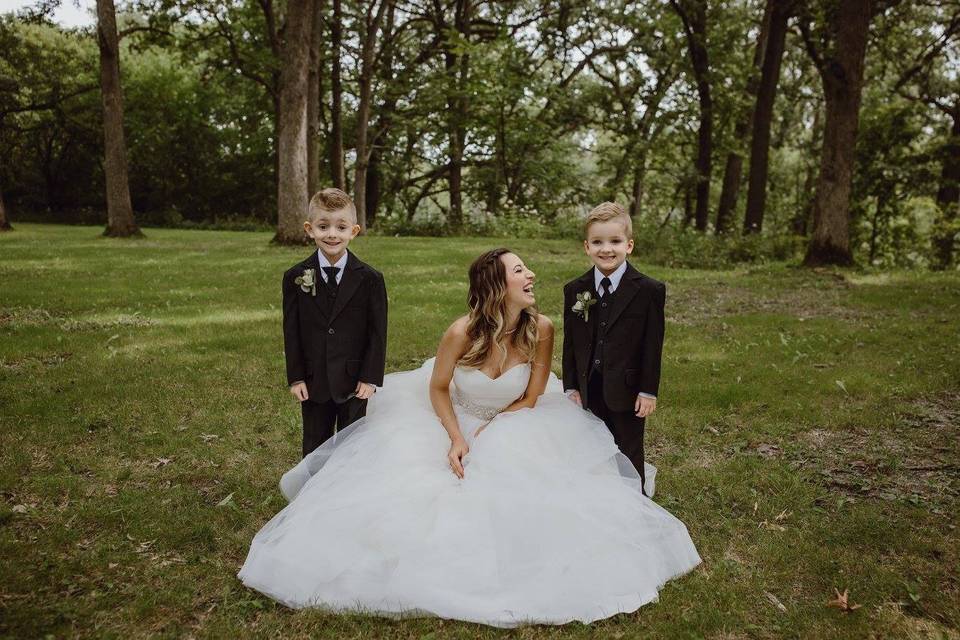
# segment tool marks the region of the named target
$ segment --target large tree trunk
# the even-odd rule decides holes
[[[752,103],[755,102],[759,80],[759,69],[762,65],[769,35],[771,18],[776,0],[767,0],[760,28],[759,36],[754,50],[754,54],[746,89],[749,106],[744,108],[734,128],[734,143],[739,145],[745,140],[752,123],[754,110]],[[720,235],[729,230],[738,199],[742,178],[743,156],[742,149],[738,146],[728,153],[726,161],[719,204],[716,217],[715,234]]]
[[[467,118],[467,90],[466,86],[469,73],[469,54],[465,52],[458,52],[460,44],[447,42],[445,46],[445,64],[448,86],[447,104],[449,121],[449,170],[448,175],[450,208],[448,221],[452,227],[459,228],[463,222],[462,195],[462,174]],[[463,41],[469,41],[472,14],[472,0],[457,0],[455,8],[454,29]]]
[[[289,0],[287,7],[281,63],[280,114],[279,134],[277,147],[279,160],[278,189],[278,225],[274,241],[283,244],[303,244],[306,240],[303,228],[309,201],[307,171],[307,86],[309,71],[309,51],[313,18],[313,0]]]
[[[761,231],[765,209],[769,162],[770,135],[775,101],[790,14],[789,0],[770,0],[773,10],[770,18],[769,35],[763,59],[760,81],[756,96],[756,106],[754,110],[751,144],[749,180],[744,227],[745,233],[756,233]]]
[[[688,49],[695,76],[700,105],[700,116],[697,157],[695,166],[697,174],[696,193],[695,226],[698,231],[706,231],[708,222],[712,159],[713,108],[709,75],[709,60],[707,46],[707,0],[670,0],[684,24],[688,45]]]
[[[308,133],[307,144],[307,170],[308,194],[312,195],[320,189],[320,140],[321,132],[320,121],[321,99],[321,68],[323,60],[322,53],[323,42],[322,15],[324,0],[314,0],[309,57],[309,64],[307,106]]]
[[[3,196],[2,190],[0,190],[0,232],[7,231],[12,231],[13,228],[8,219],[4,201]]]
[[[935,235],[934,241],[938,268],[946,268],[953,264],[956,232],[955,223],[960,213],[960,102],[958,102],[950,114],[953,120],[950,137],[943,150],[943,160],[940,184],[937,195],[937,202],[942,212],[941,230]]]
[[[873,4],[873,0],[846,0],[837,3],[826,27],[831,34],[834,50],[818,63],[825,96],[825,123],[820,170],[814,208],[814,228],[804,262],[807,266],[852,264],[852,253],[849,240],[850,202],[866,49]]]
[[[367,207],[366,198],[367,174],[370,157],[370,149],[368,145],[369,123],[372,104],[372,96],[376,47],[377,38],[386,8],[393,0],[370,0],[365,17],[365,29],[362,35],[361,56],[361,65],[359,81],[359,100],[357,112],[356,139],[356,158],[354,174],[354,201],[357,211],[358,223],[364,232],[367,227]]]
[[[97,0],[98,38],[100,57],[100,80],[103,111],[104,145],[104,167],[108,224],[103,235],[114,237],[126,237],[142,235],[135,221],[130,198],[127,162],[123,126],[123,106],[119,64],[119,41],[113,0]]]
[[[344,162],[342,107],[341,55],[342,37],[342,23],[343,17],[341,0],[333,0],[333,18],[331,24],[331,73],[330,77],[331,89],[331,138],[329,147],[331,179],[333,187],[346,191],[346,176]]]
[[[629,215],[635,220],[639,220],[642,212],[642,202],[644,195],[644,188],[647,160],[648,150],[647,145],[643,145],[640,150],[636,158],[634,168]]]

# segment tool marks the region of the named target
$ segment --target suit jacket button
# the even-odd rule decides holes
[[[606,306],[607,308],[607,303],[605,302],[604,302],[600,305],[605,308]]]
[[[599,365],[602,362],[598,359],[596,359],[595,362],[595,364]]]
[[[605,327],[606,325],[606,321],[601,321],[600,325],[601,327]]]
[[[333,328],[329,328],[328,331],[329,334],[333,335],[335,332]]]

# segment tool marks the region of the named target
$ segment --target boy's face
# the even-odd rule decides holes
[[[333,212],[320,210],[311,210],[309,218],[304,224],[305,233],[315,241],[317,246],[331,264],[339,260],[347,249],[349,243],[360,231],[360,227],[356,222],[352,209],[348,207]]]
[[[633,239],[627,237],[624,224],[615,219],[603,222],[595,222],[589,226],[584,244],[585,251],[597,268],[606,275],[613,273],[626,259],[627,255],[632,252],[634,245]]]

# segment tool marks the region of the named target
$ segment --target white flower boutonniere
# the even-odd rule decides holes
[[[572,307],[572,311],[577,314],[582,316],[585,322],[588,322],[589,312],[589,308],[598,301],[593,297],[590,291],[584,291],[577,294],[576,297],[577,301]]]
[[[309,292],[312,296],[316,296],[316,273],[314,269],[305,269],[302,275],[295,279],[295,283],[299,285],[304,292]]]

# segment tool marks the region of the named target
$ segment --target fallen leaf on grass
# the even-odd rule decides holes
[[[835,384],[846,394],[849,395],[844,383],[843,380],[835,380]]]
[[[834,588],[836,598],[828,602],[826,606],[837,608],[848,613],[853,611],[861,607],[861,605],[851,604],[848,597],[848,589],[845,589],[842,595],[837,588]]]
[[[219,435],[213,434],[201,434],[200,437],[202,439],[204,443],[208,443],[214,440],[219,438]]]
[[[173,460],[169,458],[161,458],[156,459],[155,461],[150,463],[150,466],[157,468],[164,466],[173,462]]]
[[[234,493],[231,493],[228,495],[220,501],[218,502],[216,506],[219,507],[227,506],[232,500]]]
[[[28,509],[27,505],[19,504],[12,507],[11,512],[19,514],[26,514]]]
[[[764,595],[768,601],[772,604],[782,613],[786,613],[787,609],[783,603],[773,594],[767,591],[763,591]]]
[[[786,527],[775,523],[765,520],[759,523],[758,528],[761,528],[773,531],[779,531],[781,532],[786,531]]]

